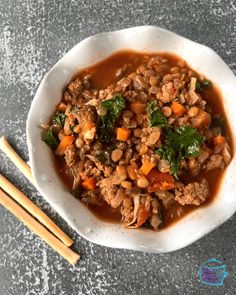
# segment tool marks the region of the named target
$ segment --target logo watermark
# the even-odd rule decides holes
[[[224,280],[228,275],[227,266],[220,261],[214,258],[211,258],[203,264],[200,268],[198,272],[199,280],[200,278],[201,283],[213,286],[221,286],[224,284]]]

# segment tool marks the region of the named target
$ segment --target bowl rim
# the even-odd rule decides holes
[[[27,143],[29,154],[29,158],[30,164],[32,171],[33,177],[35,181],[37,189],[46,201],[57,211],[54,207],[50,202],[41,188],[40,183],[37,178],[37,167],[35,167],[35,162],[33,150],[33,144],[31,140],[31,130],[32,126],[30,126],[31,117],[38,98],[42,90],[45,86],[45,83],[52,72],[62,64],[64,63],[64,59],[81,46],[89,42],[93,39],[99,38],[113,34],[117,34],[135,30],[146,29],[154,29],[160,32],[166,33],[177,38],[184,40],[198,46],[204,47],[209,52],[214,54],[227,68],[234,75],[232,71],[215,51],[209,47],[170,31],[166,29],[151,25],[144,26],[138,26],[126,28],[118,30],[105,32],[96,34],[92,36],[86,38],[76,44],[52,66],[50,70],[43,77],[31,103],[31,106],[28,115],[26,125]],[[174,247],[167,249],[158,250],[151,248],[144,248],[136,244],[128,243],[118,244],[114,245],[109,241],[104,242],[104,240],[101,242],[93,236],[88,235],[87,236],[85,232],[81,231],[77,228],[75,229],[65,217],[61,216],[70,226],[84,238],[89,241],[96,244],[105,246],[113,248],[126,249],[132,250],[149,252],[156,253],[166,253],[176,251],[185,247],[191,244],[212,231],[228,220],[236,211],[236,207],[235,210],[232,214],[227,215],[223,220],[219,220],[214,226],[206,228],[203,234],[195,235],[189,239],[178,247]],[[108,54],[111,55],[112,53]]]

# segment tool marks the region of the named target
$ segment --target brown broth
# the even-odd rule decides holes
[[[108,57],[102,61],[94,65],[79,72],[74,78],[78,77],[82,78],[88,74],[92,74],[92,79],[91,79],[93,87],[99,89],[103,89],[116,82],[121,78],[116,76],[116,71],[125,64],[129,64],[129,66],[125,73],[127,75],[135,70],[140,65],[144,62],[147,57],[158,55],[167,58],[170,65],[176,65],[176,62],[183,59],[176,55],[168,53],[152,53],[152,54],[141,52],[137,52],[129,50],[120,51]],[[190,205],[182,206],[176,202],[175,206],[168,210],[163,209],[163,228],[169,226],[199,207]],[[209,172],[205,171],[201,172],[201,176],[194,180],[199,180],[204,177],[208,180],[210,187],[211,195],[201,207],[209,205],[215,198],[220,187],[224,172],[218,168]],[[222,96],[219,90],[215,85],[208,90],[204,90],[202,94],[215,115],[219,115],[224,117],[227,120],[224,108]],[[121,215],[118,209],[112,208],[104,202],[101,206],[93,205],[88,206],[91,211],[99,218],[105,221],[114,222],[119,222],[121,219]],[[73,178],[66,168],[64,160],[56,158],[55,163],[56,171],[58,171],[60,177],[68,189],[71,190]],[[232,149],[233,147],[232,142],[232,138],[228,122],[226,121],[226,137]],[[181,180],[187,183],[192,179],[186,179],[187,178]],[[192,69],[188,66],[185,66],[190,70]],[[181,207],[181,214],[178,213]]]

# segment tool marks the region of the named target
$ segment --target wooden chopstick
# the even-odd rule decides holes
[[[0,189],[0,203],[12,213],[19,219],[29,228],[34,232],[49,245],[62,256],[70,263],[74,265],[80,259],[80,255],[76,253],[71,249],[65,245],[42,225],[37,221],[19,205],[8,196],[4,191]]]
[[[32,215],[37,219],[46,227],[56,236],[67,246],[71,246],[73,244],[73,240],[64,233],[48,216],[27,197],[18,189],[2,175],[0,173],[0,187],[7,193],[16,201],[23,207]]]
[[[0,187],[10,195],[29,212],[35,217],[67,246],[71,246],[73,244],[73,240],[64,233],[48,216],[31,201],[4,177],[0,174]],[[31,169],[15,151],[10,145],[7,140],[3,135],[0,139],[0,148],[12,161],[17,167],[32,183],[34,186],[34,182],[32,174]]]
[[[15,151],[8,142],[4,136],[3,135],[0,139],[0,148],[10,159],[16,166],[25,176],[33,185],[34,183],[34,182],[31,170],[30,168],[24,161]]]

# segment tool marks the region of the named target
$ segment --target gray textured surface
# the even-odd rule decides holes
[[[91,244],[78,236],[47,204],[5,157],[1,153],[0,171],[16,184],[28,195],[66,231],[76,240],[75,248],[80,251],[82,258],[75,268],[69,265],[4,209],[0,206],[0,295],[17,294],[21,295],[32,294],[38,295],[55,294],[79,295],[84,294],[136,294],[236,294],[236,216],[232,218],[221,227],[192,245],[175,253],[158,255],[111,249]],[[79,41],[92,34],[131,26],[147,24],[159,25],[211,47],[220,54],[233,71],[236,72],[236,1],[219,0],[177,1],[139,1],[135,0],[129,1],[61,1],[32,0],[22,1],[0,0],[0,120],[1,132],[7,135],[10,141],[24,159],[28,160],[25,131],[25,123],[30,104],[38,84],[43,76],[60,57]],[[211,287],[202,285],[198,280],[197,273],[199,266],[212,256],[223,261],[228,265],[229,276],[222,287]]]

